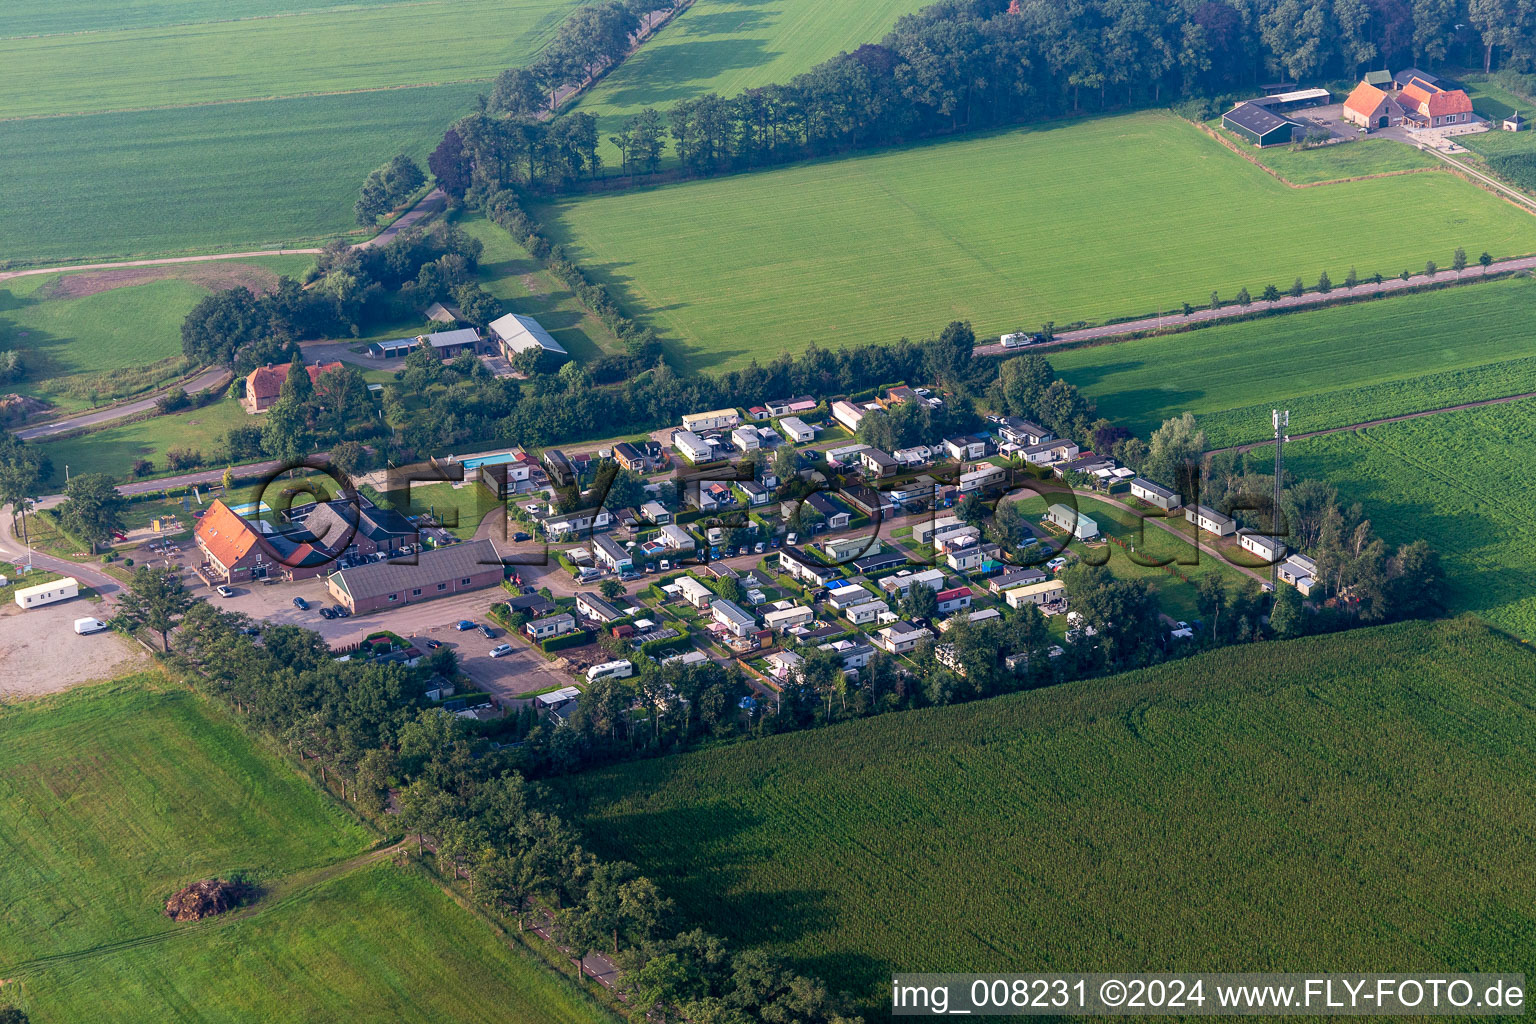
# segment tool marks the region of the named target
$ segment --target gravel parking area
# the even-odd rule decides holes
[[[152,662],[146,651],[111,630],[81,637],[73,632],[73,622],[80,617],[103,617],[102,603],[78,599],[25,611],[10,603],[0,609],[0,700],[34,696],[61,691],[82,683],[104,680],[150,666]]]

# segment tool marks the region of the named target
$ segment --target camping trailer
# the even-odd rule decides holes
[[[62,579],[18,589],[14,595],[15,603],[23,609],[31,609],[78,597],[79,585],[76,579],[67,577]]]

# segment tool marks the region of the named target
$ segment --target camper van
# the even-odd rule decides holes
[[[633,665],[630,661],[621,659],[592,666],[586,673],[586,679],[590,683],[602,678],[627,678],[633,674]]]
[[[1033,334],[1020,332],[1001,335],[1001,344],[1005,348],[1025,347],[1036,342],[1037,336]]]

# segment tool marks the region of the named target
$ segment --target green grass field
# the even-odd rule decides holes
[[[314,262],[310,256],[284,256],[205,264],[21,277],[0,282],[0,344],[22,350],[28,367],[25,380],[5,388],[47,399],[63,410],[89,407],[93,389],[102,402],[158,383],[156,375],[113,374],[175,359],[181,355],[180,328],[188,310],[213,290],[242,286],[260,290],[274,286],[281,275],[297,277]]]
[[[807,0],[698,0],[582,99],[577,109],[599,117],[603,159],[610,172],[620,167],[620,152],[607,141],[626,118],[648,106],[664,110],[675,102],[714,92],[729,98],[755,87],[786,82],[822,61],[866,43],[878,43],[901,16],[927,6],[925,0],[876,0],[856,5]],[[669,152],[663,166],[674,163]]]
[[[575,359],[588,360],[623,351],[623,346],[598,318],[588,313],[570,289],[554,278],[508,233],[476,213],[460,218],[460,225],[471,235],[481,240],[484,246],[481,258],[480,282],[507,310],[534,317]]]
[[[359,4],[224,21],[216,4],[200,6],[204,18],[171,26],[128,28],[1,39],[0,119],[114,111],[488,79],[505,67],[527,62],[545,46],[578,0],[441,0],[431,3]]]
[[[142,676],[0,710],[0,906],[0,976],[6,979],[3,1000],[27,1011],[35,1024],[74,1022],[193,1022],[506,1021],[512,1024],[586,1024],[610,1019],[566,983],[503,945],[488,926],[455,905],[422,871],[351,860],[371,843],[365,832],[306,781],[256,747],[234,723],[187,691],[166,688],[157,676]],[[163,916],[164,899],[187,882],[240,870],[253,873],[266,893],[253,907],[197,924],[179,925]]]
[[[815,343],[829,347],[935,334],[949,319],[970,319],[980,336],[1035,325],[1141,314],[1224,295],[1328,272],[1339,281],[1350,267],[1393,274],[1433,257],[1445,263],[1456,246],[1503,255],[1536,251],[1536,219],[1448,174],[1404,175],[1301,190],[1288,188],[1169,113],[1147,113],[1007,132],[771,171],[546,204],[539,211],[553,235],[653,322],[687,369],[731,368]]]
[[[266,881],[343,859],[365,850],[371,838],[302,779],[254,747],[233,723],[192,695],[147,675],[0,710],[0,832],[7,868],[0,876],[0,965],[172,930],[175,924],[163,915],[164,899],[182,885],[215,874],[245,869]]]
[[[1438,159],[1403,143],[1388,139],[1365,139],[1357,141],[1294,152],[1287,147],[1277,147],[1262,151],[1249,147],[1253,156],[1291,182],[1299,185],[1424,168],[1439,168],[1445,166]],[[1228,137],[1240,146],[1248,144],[1229,133]]]
[[[116,4],[108,2],[59,4],[46,0],[11,0],[6,7],[5,36],[10,37],[30,36],[74,32],[106,32],[119,29],[177,25],[215,20],[272,17],[354,5],[357,0],[223,0],[214,8],[205,0],[136,0],[131,4]],[[377,0],[372,6],[382,6],[389,2],[406,3],[412,0]]]
[[[1446,602],[1453,611],[1472,611],[1496,625],[1536,642],[1536,516],[1529,496],[1536,491],[1536,463],[1530,456],[1536,448],[1536,402],[1526,401],[1428,417],[1293,443],[1286,450],[1287,469],[1299,477],[1318,477],[1338,487],[1343,503],[1361,501],[1378,534],[1393,544],[1424,538],[1440,553],[1446,570]]]
[[[1194,411],[1215,448],[1271,437],[1270,409],[1289,407],[1293,434],[1485,399],[1536,391],[1536,280],[1514,279],[1216,326],[1181,334],[1044,352],[1061,375],[1098,401],[1103,414],[1144,436],[1167,418]]]
[[[1401,625],[1308,640],[1238,647],[1147,670],[939,710],[904,713],[808,732],[595,771],[561,782],[594,848],[635,860],[693,918],[744,944],[769,947],[884,1011],[890,971],[1108,970],[1133,965],[1161,970],[1297,970],[1321,962],[1337,970],[1448,968],[1529,970],[1536,962],[1529,923],[1536,882],[1522,855],[1536,792],[1528,767],[1536,751],[1536,665],[1530,653],[1473,622]]]
[[[66,464],[71,475],[88,472],[106,473],[121,481],[128,480],[132,461],[140,457],[150,459],[161,472],[165,469],[164,455],[172,448],[191,447],[212,458],[221,449],[224,436],[232,428],[261,420],[249,416],[234,399],[224,399],[203,408],[159,416],[62,440],[40,442],[54,464],[52,484],[62,487]]]
[[[0,122],[0,177],[16,186],[0,191],[0,258],[40,264],[81,259],[302,246],[357,230],[351,207],[366,174],[402,150],[422,163],[450,122],[470,110],[484,84],[463,84],[160,110]]]

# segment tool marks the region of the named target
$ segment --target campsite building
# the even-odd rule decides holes
[[[400,606],[473,590],[499,585],[504,577],[501,557],[492,540],[482,539],[420,552],[411,564],[386,561],[372,562],[333,573],[326,582],[331,595],[355,615]]]
[[[1223,126],[1240,137],[1260,148],[1291,143],[1297,131],[1304,128],[1301,122],[1251,102],[1243,102],[1223,115]]]
[[[503,355],[510,359],[525,351],[536,350],[556,357],[565,358],[569,353],[533,318],[514,313],[509,313],[489,323],[489,329]]]

